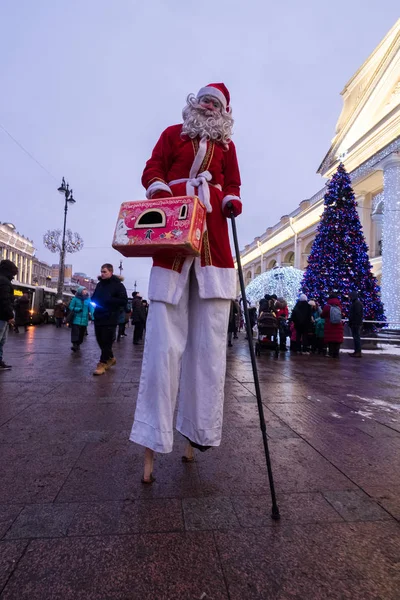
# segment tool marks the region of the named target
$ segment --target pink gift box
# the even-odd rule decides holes
[[[206,216],[206,209],[196,196],[183,196],[150,200],[126,202],[121,205],[112,245],[117,250],[126,257],[145,256],[153,256],[159,253],[172,256],[181,255],[199,256],[200,255]]]

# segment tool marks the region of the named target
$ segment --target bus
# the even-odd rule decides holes
[[[57,289],[44,286],[37,286],[13,282],[14,297],[16,301],[24,293],[28,293],[31,319],[31,324],[35,325],[43,323],[54,323],[54,310],[56,299]],[[64,292],[62,298],[67,307],[73,297],[73,293]]]

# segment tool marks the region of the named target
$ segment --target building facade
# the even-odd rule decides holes
[[[73,268],[72,264],[64,264],[64,286],[68,286],[71,284]],[[53,264],[51,267],[51,283],[52,287],[57,287],[59,275],[59,264]]]
[[[0,260],[7,259],[13,261],[17,266],[19,270],[17,281],[21,283],[30,284],[32,283],[33,260],[35,251],[32,241],[19,233],[14,225],[10,223],[0,223]]]
[[[329,179],[342,161],[351,177],[353,187],[374,273],[382,287],[382,298],[388,320],[400,322],[400,18],[379,45],[346,85],[341,94],[343,98],[343,108],[336,127],[335,135],[330,148],[317,171],[324,177]],[[324,187],[312,197],[302,201],[292,213],[282,216],[279,222],[269,227],[242,250],[241,258],[246,284],[263,272],[277,266],[294,266],[301,269],[305,269],[323,209],[323,199],[325,192]]]
[[[52,274],[52,266],[45,262],[39,260],[39,259],[35,257],[33,258],[32,279],[32,284],[40,286],[50,286]]]
[[[90,295],[93,293],[99,280],[95,280],[89,277],[84,273],[74,273],[72,277],[71,283],[71,287],[83,286],[87,289]]]

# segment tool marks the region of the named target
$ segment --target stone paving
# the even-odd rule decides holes
[[[0,600],[142,600],[363,599],[399,600],[400,596],[400,358],[370,354],[357,361],[342,354],[339,360],[305,356],[261,356],[258,361],[278,499],[282,517],[280,522],[271,521],[269,490],[248,351],[243,336],[228,353],[224,436],[221,448],[198,455],[196,463],[184,465],[180,459],[184,443],[178,434],[173,454],[157,456],[155,470],[157,481],[151,488],[141,485],[142,450],[128,441],[140,371],[142,348],[133,345],[129,336],[116,345],[117,366],[100,378],[91,376],[98,356],[92,327],[80,355],[70,354],[69,331],[47,326],[31,328],[27,334],[11,335],[5,349],[5,359],[13,365],[13,371],[0,374]]]

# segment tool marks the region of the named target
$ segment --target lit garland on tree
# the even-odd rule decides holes
[[[46,248],[53,253],[60,253],[62,249],[61,234],[61,230],[58,229],[54,230],[48,230],[43,237],[43,242]],[[74,253],[80,251],[83,247],[84,243],[82,237],[78,233],[74,233],[69,229],[66,230],[65,245],[65,253]]]
[[[303,278],[304,272],[293,267],[276,267],[256,277],[246,288],[246,297],[253,304],[260,301],[267,294],[275,294],[279,297],[284,297],[288,304],[289,312],[293,309],[298,297],[300,285]]]
[[[329,183],[324,198],[325,207],[308,260],[308,265],[301,286],[303,292],[323,305],[331,292],[335,292],[341,300],[344,316],[348,315],[350,303],[349,295],[352,290],[358,292],[359,298],[364,306],[364,319],[381,321],[385,320],[383,305],[380,298],[380,290],[375,277],[372,273],[372,267],[368,255],[368,247],[365,241],[357,209],[357,204],[349,176],[341,163]]]

